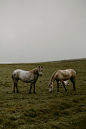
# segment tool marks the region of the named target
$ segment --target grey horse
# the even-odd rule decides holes
[[[44,67],[40,66],[39,67],[29,71],[25,71],[25,70],[18,69],[14,71],[13,70],[12,77],[12,83],[13,81],[12,86],[12,91],[15,92],[15,86],[18,94],[19,93],[17,85],[19,80],[21,80],[21,81],[26,83],[30,83],[30,88],[29,93],[31,93],[32,86],[32,84],[34,88],[33,92],[36,93],[35,90],[35,84],[39,76],[42,76],[43,68]]]

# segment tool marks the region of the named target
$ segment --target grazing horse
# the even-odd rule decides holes
[[[70,85],[70,84],[69,80],[65,80],[67,81],[64,81],[65,85],[66,86]],[[59,85],[63,86],[61,85],[63,85],[61,81],[59,81]]]
[[[19,93],[17,85],[18,81],[21,80],[23,82],[27,83],[31,83],[29,93],[31,93],[32,86],[32,84],[34,88],[33,92],[36,93],[35,90],[35,84],[39,76],[42,76],[43,67],[41,66],[38,67],[40,68],[36,68],[34,69],[29,71],[25,71],[20,69],[16,69],[18,70],[13,71],[12,76],[12,80],[13,84],[12,87],[12,91],[15,92],[15,86],[18,94]]]
[[[58,70],[54,72],[51,78],[49,85],[49,92],[52,92],[53,88],[53,84],[56,79],[57,83],[57,92],[59,92],[59,81],[61,81],[63,85],[63,86],[65,89],[66,92],[68,90],[65,88],[65,84],[64,81],[70,79],[73,84],[73,88],[75,92],[75,80],[76,72],[72,69],[67,69],[65,70]]]

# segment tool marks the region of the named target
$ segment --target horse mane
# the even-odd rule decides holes
[[[53,78],[57,71],[55,71],[52,76],[51,78],[51,82]]]
[[[38,68],[36,68],[34,69],[29,71],[34,74],[38,74]]]

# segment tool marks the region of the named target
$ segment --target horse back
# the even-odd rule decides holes
[[[32,72],[19,69],[18,69],[14,71],[12,75],[12,76],[14,79],[15,80],[20,80],[24,82],[28,83],[36,81],[37,76],[36,78]]]
[[[67,80],[71,78],[71,77],[75,77],[76,76],[76,72],[72,69],[68,69],[64,70],[58,70],[56,76],[57,79],[60,80]]]

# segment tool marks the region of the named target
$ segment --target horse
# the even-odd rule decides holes
[[[76,72],[72,69],[67,69],[65,70],[58,70],[54,72],[51,78],[49,85],[49,92],[52,92],[53,88],[53,84],[56,79],[57,83],[57,92],[59,92],[59,81],[61,81],[66,92],[67,90],[65,87],[65,83],[63,82],[69,79],[70,79],[73,84],[73,89],[75,92],[75,82]]]
[[[17,85],[19,80],[21,80],[21,81],[26,83],[30,83],[30,87],[29,94],[31,93],[32,86],[33,84],[33,87],[34,91],[33,89],[34,95],[36,93],[35,90],[35,84],[39,76],[42,76],[43,68],[43,66],[39,66],[39,67],[29,71],[27,71],[19,69],[13,71],[12,76],[12,90],[15,94],[15,86],[18,94],[19,92]]]
[[[67,81],[64,81],[65,85],[66,86],[70,85],[70,84],[69,80],[65,80]],[[63,86],[62,85],[62,82],[60,81],[59,80],[59,85]]]

